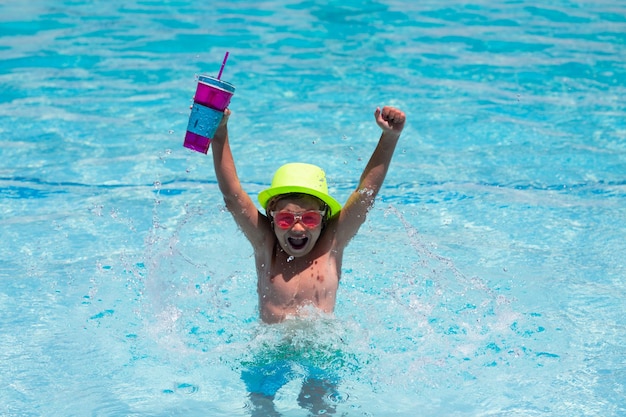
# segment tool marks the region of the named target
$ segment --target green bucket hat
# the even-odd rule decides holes
[[[333,216],[341,210],[341,204],[328,194],[328,190],[325,172],[319,167],[314,165],[302,163],[289,163],[280,167],[275,173],[270,187],[259,193],[258,199],[262,207],[266,209],[270,199],[276,196],[293,193],[300,193],[315,196],[327,204],[330,211],[329,215]]]

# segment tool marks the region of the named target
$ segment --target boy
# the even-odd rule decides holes
[[[266,211],[266,215],[259,212],[251,198],[242,188],[237,175],[228,139],[227,123],[231,112],[227,109],[212,141],[214,164],[217,179],[227,207],[238,225],[253,246],[258,279],[257,289],[259,298],[260,318],[267,323],[278,323],[291,316],[297,316],[306,307],[311,305],[328,314],[334,311],[344,249],[363,223],[385,178],[395,148],[405,123],[405,114],[398,109],[389,106],[375,110],[375,119],[382,132],[378,144],[361,176],[358,187],[350,196],[343,208],[335,199],[328,195],[325,174],[320,168],[306,164],[287,164],[277,171],[270,187],[259,194],[259,201]]]

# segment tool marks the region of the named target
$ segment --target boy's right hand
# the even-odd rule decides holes
[[[231,113],[230,109],[226,108],[224,111],[222,119],[218,127],[226,126]]]
[[[213,140],[218,139],[226,135],[227,130],[227,126],[228,120],[231,114],[231,112],[228,108],[224,110],[222,118],[216,130],[214,135]]]

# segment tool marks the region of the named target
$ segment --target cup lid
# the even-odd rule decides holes
[[[235,87],[231,84],[227,82],[208,75],[199,75],[198,80],[199,82],[219,88],[229,92],[234,93]]]

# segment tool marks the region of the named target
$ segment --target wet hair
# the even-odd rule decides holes
[[[268,203],[266,209],[266,213],[271,219],[271,211],[273,211],[279,201],[286,200],[286,199],[298,201],[307,198],[312,198],[318,201],[320,206],[319,210],[325,211],[324,220],[327,220],[330,215],[330,209],[326,203],[317,197],[310,194],[302,193],[289,193],[275,196]]]

